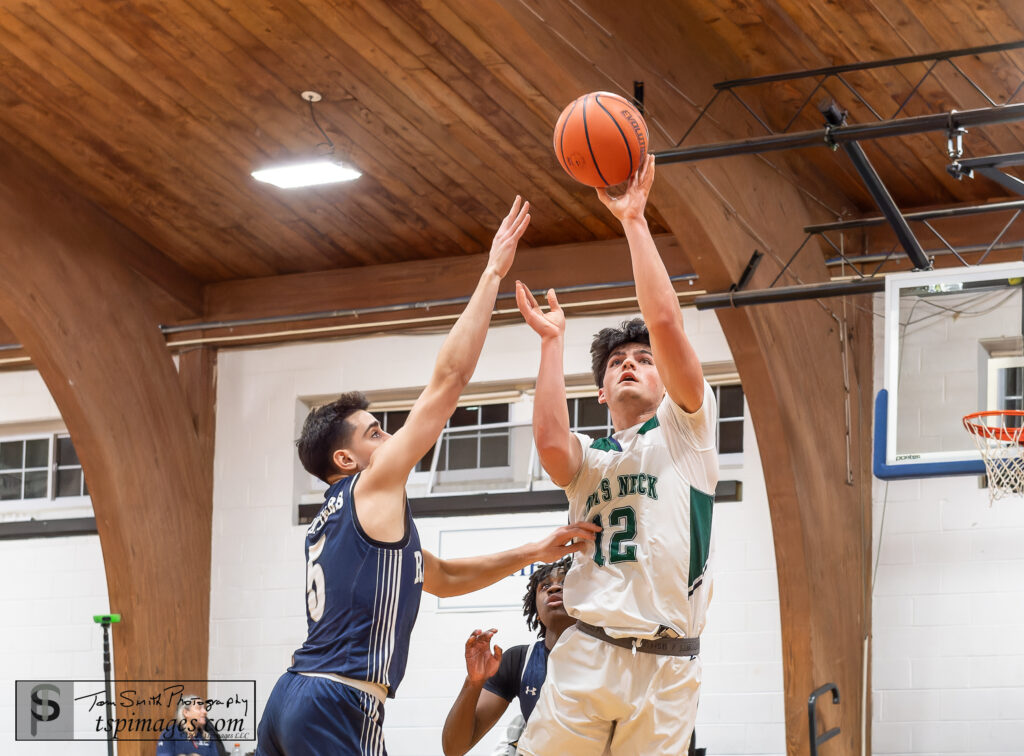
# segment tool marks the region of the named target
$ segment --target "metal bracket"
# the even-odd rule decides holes
[[[745,289],[750,280],[764,256],[764,254],[755,249],[739,279],[736,283],[731,285],[729,291],[736,292]]]
[[[819,746],[840,733],[840,727],[833,728],[817,736],[816,708],[816,701],[818,697],[831,690],[833,704],[840,704],[840,698],[838,687],[833,683],[827,683],[811,693],[808,700],[808,710],[810,733],[810,756],[817,756]]]
[[[1001,169],[1005,167],[1024,165],[1024,152],[1019,152],[979,157],[960,161],[960,166],[972,172],[975,170],[979,173],[1014,193],[1024,195],[1024,181],[1008,174],[1004,173]]]

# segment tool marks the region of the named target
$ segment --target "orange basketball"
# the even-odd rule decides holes
[[[554,151],[564,170],[577,181],[592,187],[608,187],[625,181],[639,168],[647,153],[648,129],[642,116],[632,103],[619,95],[606,92],[594,92],[579,97],[564,109],[556,124],[554,132]]]

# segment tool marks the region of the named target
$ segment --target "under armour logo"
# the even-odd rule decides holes
[[[525,691],[527,695],[531,695],[533,696],[537,695],[538,690],[536,687],[526,686]]]

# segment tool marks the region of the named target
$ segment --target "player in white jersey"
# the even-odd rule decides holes
[[[601,200],[622,223],[629,246],[642,318],[599,332],[592,345],[593,369],[599,401],[608,405],[615,431],[611,438],[596,440],[570,432],[563,372],[564,317],[552,290],[546,295],[551,309],[544,314],[525,286],[517,281],[517,300],[527,322],[541,337],[542,348],[534,411],[534,433],[541,461],[554,482],[564,488],[570,501],[570,521],[599,523],[603,529],[594,545],[577,554],[565,581],[565,605],[578,624],[563,633],[549,657],[548,677],[536,709],[519,744],[520,753],[542,756],[601,754],[607,746],[613,755],[678,756],[687,750],[694,724],[700,681],[699,640],[712,590],[709,572],[712,505],[718,474],[715,440],[717,409],[713,392],[704,379],[700,362],[686,335],[677,297],[643,215],[654,174],[653,155],[630,181],[624,196],[614,198],[598,189]]]

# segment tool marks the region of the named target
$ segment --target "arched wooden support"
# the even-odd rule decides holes
[[[769,499],[777,567],[783,647],[788,754],[807,753],[806,704],[808,695],[824,681],[835,681],[844,693],[844,706],[822,713],[828,727],[839,725],[842,733],[829,745],[834,753],[860,753],[864,639],[870,628],[869,576],[871,479],[870,464],[872,329],[869,298],[802,302],[717,311],[741,377],[755,427]],[[739,274],[754,243],[742,230],[741,218],[754,223],[775,250],[793,249],[794,219],[804,215],[803,203],[790,186],[777,185],[771,193],[760,191],[727,195],[735,217],[725,212],[724,199],[714,196],[691,169],[661,171],[653,201],[673,229],[684,230],[689,243],[713,251],[694,264],[709,289],[726,290],[731,277]],[[793,270],[804,282],[824,279],[824,265],[810,255]],[[772,186],[752,159],[743,166],[744,183]],[[727,187],[726,169],[704,168],[704,180]],[[775,264],[757,272],[752,287],[766,286],[779,268]],[[847,478],[847,384],[849,388],[850,483]],[[757,207],[757,197],[767,198],[772,207]]]
[[[828,744],[836,755],[861,753],[863,639],[869,631],[870,470],[871,316],[862,309],[867,302],[814,301],[717,312],[743,382],[758,439],[769,497],[778,572],[783,645],[787,751],[792,755],[808,753],[807,696],[823,682],[835,682],[843,692],[844,704],[822,715],[826,727],[840,726],[842,734]],[[590,0],[585,16],[558,2],[480,4],[467,0],[448,0],[481,38],[515,65],[519,73],[554,106],[551,113],[583,92],[624,86],[644,79],[654,149],[683,134],[697,112],[689,102],[707,102],[713,82],[743,74],[744,65],[694,4],[650,0],[639,15],[633,6],[612,0]],[[812,220],[804,198],[787,176],[789,158],[776,156],[770,165],[752,157],[659,169],[651,204],[674,231],[706,291],[723,291],[738,279],[754,249],[769,253],[749,286],[766,286],[803,239],[801,228]],[[823,261],[810,252],[796,261],[793,271],[804,283],[828,279]],[[852,483],[847,483],[845,383],[849,380]],[[828,184],[803,168],[802,183],[828,193]],[[719,141],[750,134],[718,132]],[[696,140],[717,138],[711,125]],[[847,340],[846,370],[839,336]],[[841,197],[831,196],[833,206],[842,206]],[[731,123],[745,124],[743,113]],[[863,713],[870,720],[870,700]],[[651,23],[663,17],[674,23]]]
[[[144,244],[88,203],[43,177],[32,163],[0,147],[0,271],[0,317],[26,347],[55,400],[73,438],[87,478],[103,552],[111,610],[124,617],[113,629],[114,672],[118,680],[204,680],[207,674],[209,620],[212,469],[192,416],[201,417],[201,427],[208,427],[212,395],[207,388],[192,389],[193,412],[140,281],[124,261],[141,252]],[[185,372],[197,376],[188,382],[200,388],[212,385],[208,367],[192,372],[193,358],[185,358]],[[121,742],[121,756],[152,754],[153,742]]]

